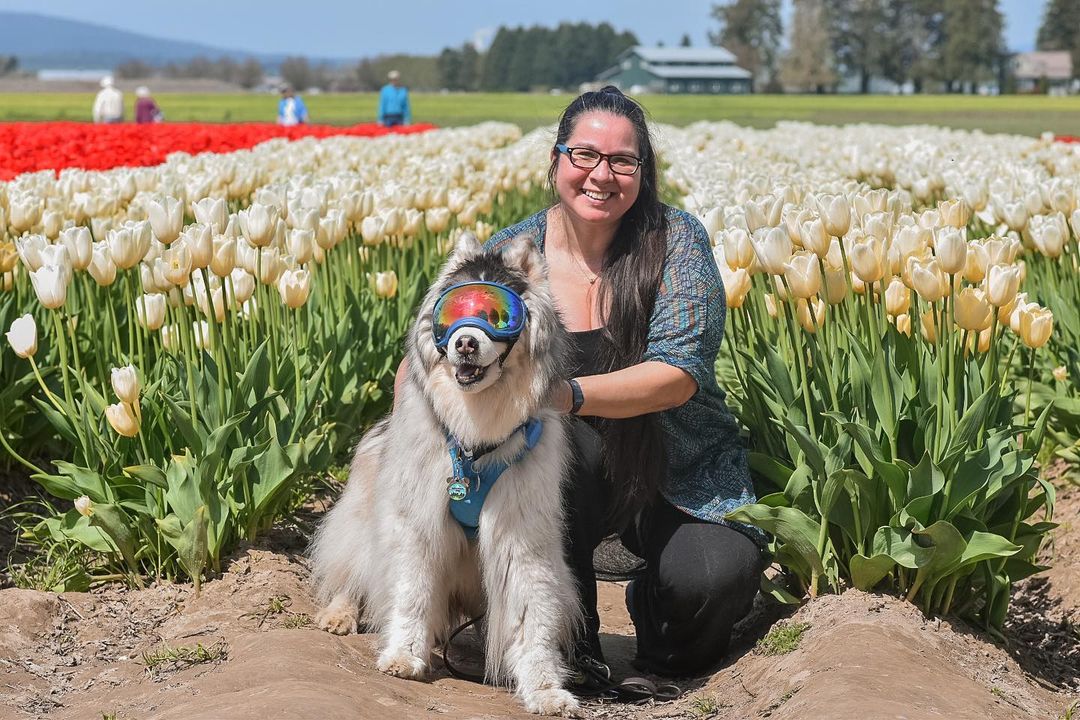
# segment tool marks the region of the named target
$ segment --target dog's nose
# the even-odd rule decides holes
[[[460,335],[455,342],[455,350],[460,355],[466,356],[475,353],[479,350],[479,343],[473,336],[467,335]]]

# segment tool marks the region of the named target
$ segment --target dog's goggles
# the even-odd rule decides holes
[[[444,349],[455,331],[462,327],[476,327],[496,341],[508,341],[516,339],[525,327],[528,313],[523,300],[513,289],[497,283],[477,281],[450,286],[439,298],[433,309],[433,334],[436,347]]]

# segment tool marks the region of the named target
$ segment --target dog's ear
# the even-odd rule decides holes
[[[475,234],[467,230],[460,233],[455,244],[454,251],[455,256],[460,257],[469,257],[478,254],[482,251],[482,245]]]
[[[542,279],[544,275],[544,263],[543,258],[531,235],[523,234],[512,239],[507,245],[503,251],[504,260],[508,266],[519,270],[528,277],[532,283]]]

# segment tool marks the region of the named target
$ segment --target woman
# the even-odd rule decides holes
[[[592,551],[613,531],[630,550],[647,561],[646,570],[627,586],[626,601],[637,632],[636,668],[664,675],[689,675],[705,669],[725,655],[733,624],[748,612],[758,588],[762,561],[757,531],[724,521],[723,514],[754,500],[748,466],[735,423],[715,379],[714,366],[723,333],[726,302],[707,233],[695,217],[659,202],[657,161],[642,107],[611,86],[579,96],[562,113],[548,179],[558,201],[551,207],[492,237],[487,246],[496,248],[522,234],[530,233],[547,260],[552,293],[577,344],[576,371],[552,401],[564,412],[582,417],[574,425],[579,459],[568,492],[568,553],[579,587],[588,627],[578,650],[602,661]]]

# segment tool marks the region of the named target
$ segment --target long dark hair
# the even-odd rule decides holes
[[[598,366],[607,373],[641,363],[646,348],[650,320],[661,279],[667,249],[665,209],[659,198],[657,160],[643,108],[614,86],[607,86],[597,91],[582,93],[564,110],[558,126],[556,143],[566,143],[583,113],[602,112],[627,119],[634,128],[640,159],[640,189],[636,200],[623,217],[604,260],[598,299],[604,325]],[[661,433],[655,415],[649,414],[625,419],[596,419],[603,445],[602,456],[612,486],[609,519],[614,528],[623,528],[636,512],[653,499],[666,471],[666,461]],[[553,157],[548,174],[549,186],[554,197],[558,154]]]

